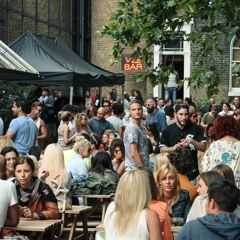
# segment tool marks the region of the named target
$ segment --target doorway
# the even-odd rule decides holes
[[[164,65],[166,66],[170,64],[174,65],[176,71],[178,72],[181,81],[184,77],[184,56],[182,55],[162,55],[162,60]],[[183,87],[181,87],[181,88],[177,90],[177,99],[183,99],[184,94],[183,89]],[[162,96],[165,96],[164,89],[163,87],[162,92]]]

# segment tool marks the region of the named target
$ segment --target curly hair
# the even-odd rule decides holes
[[[74,143],[73,149],[75,152],[79,154],[79,151],[81,151],[81,152],[91,147],[90,142],[82,136],[77,136],[75,140],[75,145]]]
[[[74,118],[76,130],[79,133],[83,131],[87,131],[86,132],[88,131],[88,126],[86,121],[86,125],[82,125],[82,122],[81,122],[83,118],[84,118],[88,119],[87,115],[84,113],[77,113]]]
[[[240,131],[240,125],[234,117],[232,116],[224,115],[226,116],[220,116],[214,121],[213,130],[214,135],[216,138],[216,140],[218,140],[226,136],[231,136],[235,138],[237,138]]]
[[[169,152],[168,156],[170,163],[174,165],[176,168],[178,172],[178,173],[183,174],[188,174],[191,170],[193,166],[193,161],[191,153],[189,149],[185,148],[177,148],[176,150]]]
[[[115,155],[114,156],[114,152],[117,146],[122,152],[123,156],[125,156],[125,149],[123,140],[119,138],[116,138],[111,142],[110,149],[109,148],[110,152],[111,159],[113,159]]]

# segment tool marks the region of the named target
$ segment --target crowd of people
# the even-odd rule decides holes
[[[20,217],[35,219],[59,219],[58,201],[54,193],[53,180],[72,192],[74,204],[79,205],[83,204],[81,196],[88,194],[115,194],[114,200],[108,207],[104,221],[105,239],[173,239],[170,226],[183,226],[176,239],[203,239],[210,235],[212,239],[240,239],[240,212],[239,208],[240,168],[240,104],[239,97],[235,97],[232,103],[222,102],[222,112],[213,97],[200,113],[191,98],[174,99],[150,98],[144,101],[140,91],[133,89],[130,95],[125,92],[123,100],[114,87],[108,97],[100,98],[99,89],[92,98],[87,90],[80,102],[73,106],[61,101],[62,93],[56,98],[50,95],[48,89],[43,89],[42,96],[31,104],[31,109],[26,99],[19,97],[13,100],[12,111],[15,117],[10,123],[5,135],[0,136],[0,190],[6,192],[0,199],[0,222],[1,238],[10,232],[3,227],[16,226]],[[57,137],[56,141],[47,145],[43,144],[49,134],[42,114],[47,111],[58,117]],[[170,86],[167,96],[171,96]]]

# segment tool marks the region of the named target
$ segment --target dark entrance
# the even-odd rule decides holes
[[[179,73],[180,79],[181,81],[184,77],[184,56],[182,55],[163,55],[163,62],[165,66],[171,64],[175,66],[175,70]],[[177,99],[183,99],[183,87],[181,87],[181,88],[177,90]],[[162,97],[163,96],[165,96],[164,89],[163,87]]]

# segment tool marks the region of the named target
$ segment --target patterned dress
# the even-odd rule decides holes
[[[237,179],[237,185],[239,189],[240,187],[240,141],[235,142],[233,141],[223,141],[219,140],[212,143],[209,148],[206,152],[202,160],[201,167],[201,172],[211,171],[210,170],[217,165],[221,164],[225,164],[229,166],[233,171],[234,175]]]

